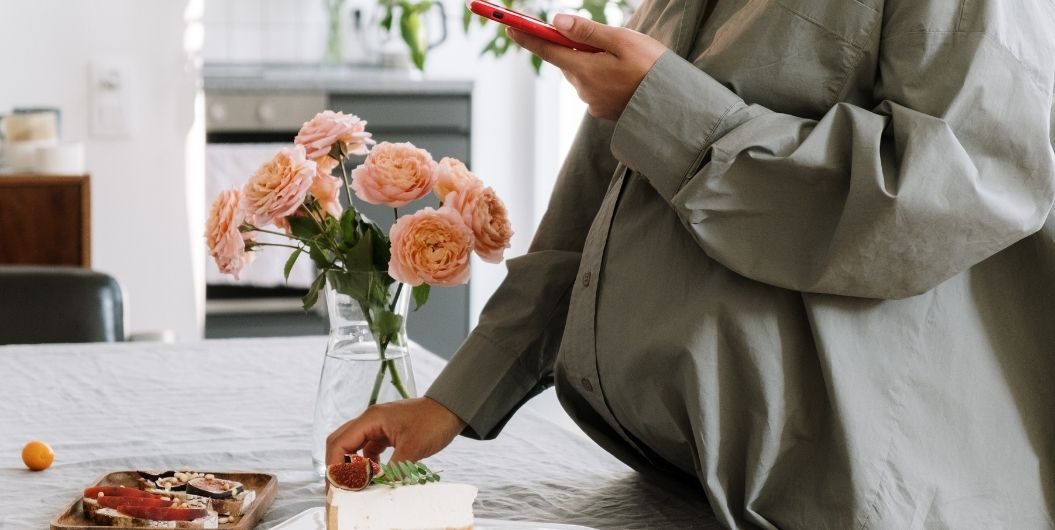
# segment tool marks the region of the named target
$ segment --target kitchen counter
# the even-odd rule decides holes
[[[355,94],[418,95],[465,95],[472,93],[473,81],[465,79],[439,79],[425,78],[417,71],[364,66],[331,67],[319,65],[275,64],[207,64],[203,69],[205,91],[213,92],[305,92]]]

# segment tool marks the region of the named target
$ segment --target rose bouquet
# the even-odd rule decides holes
[[[358,303],[382,359],[369,404],[375,403],[386,369],[402,397],[409,397],[391,360],[384,354],[404,328],[404,317],[395,307],[404,289],[410,289],[416,309],[427,302],[431,286],[450,286],[467,283],[470,272],[470,256],[474,251],[487,262],[500,262],[513,234],[505,205],[490,187],[486,187],[461,161],[446,157],[436,163],[428,152],[409,143],[375,143],[362,119],[339,112],[323,111],[304,124],[290,147],[282,149],[253,173],[241,189],[226,189],[216,198],[209,213],[205,237],[209,252],[221,271],[237,276],[259,249],[269,246],[293,248],[284,268],[286,278],[297,260],[306,255],[319,271],[303,299],[304,310],[310,309],[317,301],[320,290],[326,286]],[[352,195],[367,203],[391,207],[395,222],[388,234],[354,207]],[[401,215],[400,208],[434,193],[439,202],[439,208],[426,207]],[[288,238],[288,243],[254,242],[255,233],[277,234]],[[349,170],[353,157],[366,156],[361,164]],[[347,209],[342,206],[339,194],[347,195]]]

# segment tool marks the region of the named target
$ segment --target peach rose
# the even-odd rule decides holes
[[[390,234],[392,246],[388,272],[393,278],[413,286],[427,283],[433,285],[450,286],[467,283],[470,271],[470,256],[473,246],[473,235],[457,211],[445,206],[437,210],[427,206],[415,214],[401,216],[391,229]]]
[[[251,261],[252,254],[246,252],[245,241],[249,238],[249,234],[242,234],[239,229],[243,220],[243,214],[239,206],[242,199],[242,192],[236,188],[222,191],[212,204],[207,222],[205,235],[207,248],[215,261],[220,271],[238,278],[241,270]]]
[[[333,169],[337,167],[338,161],[328,156],[324,156],[316,160],[317,171],[309,191],[318,201],[324,211],[335,218],[339,218],[343,210],[339,198],[340,189],[343,181],[339,178],[331,176]]]
[[[294,140],[295,144],[304,146],[307,158],[316,160],[330,153],[333,145],[340,142],[344,153],[348,154],[363,155],[367,154],[370,145],[376,143],[371,138],[371,134],[365,131],[367,122],[354,115],[346,115],[341,112],[326,110],[318,114],[309,121],[304,123]]]
[[[368,203],[396,208],[422,198],[432,191],[436,177],[436,164],[428,152],[409,143],[395,143],[381,142],[371,150],[364,163],[355,169],[352,174],[352,187],[358,197]]]
[[[277,219],[293,214],[301,205],[314,181],[317,169],[316,162],[306,159],[304,147],[298,145],[281,150],[270,160],[255,171],[243,188],[243,208],[250,223],[259,226],[270,224]]]
[[[437,177],[434,192],[438,199],[443,201],[447,195],[451,192],[463,190],[472,184],[480,181],[462,162],[456,159],[448,157],[444,157],[438,164],[437,169]]]
[[[510,241],[513,234],[507,208],[491,187],[485,187],[478,181],[460,192],[452,192],[448,194],[444,203],[460,213],[465,223],[473,232],[475,241],[474,249],[485,262],[496,263],[502,262],[504,250],[510,247]]]

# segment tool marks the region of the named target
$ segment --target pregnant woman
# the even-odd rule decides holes
[[[553,383],[568,414],[600,445],[638,470],[690,476],[722,523],[732,528],[1049,528],[1055,506],[1055,322],[1055,173],[1053,91],[1055,80],[1055,2],[1043,0],[647,0],[624,29],[560,15],[554,23],[570,38],[607,51],[599,54],[577,52],[513,31],[518,43],[560,68],[590,107],[529,253],[510,262],[508,278],[489,302],[477,327],[424,398],[374,407],[330,436],[329,458],[360,450],[372,456],[393,445],[396,459],[416,459],[438,452],[457,435],[493,438],[520,404]]]

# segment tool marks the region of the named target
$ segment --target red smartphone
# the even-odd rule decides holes
[[[563,35],[552,25],[538,19],[484,0],[468,0],[468,7],[473,13],[495,21],[523,32],[566,47],[581,51],[595,53],[605,51],[570,39]]]

